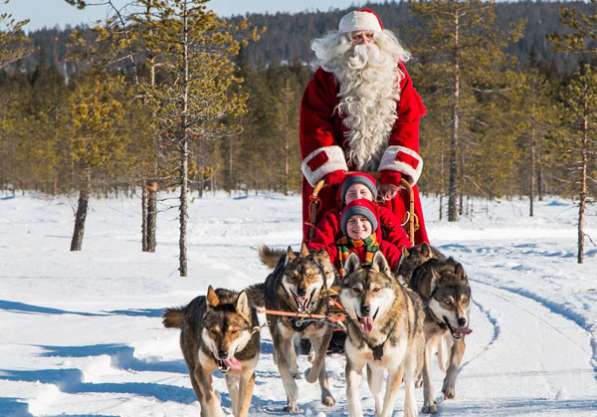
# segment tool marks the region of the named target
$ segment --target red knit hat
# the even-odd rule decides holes
[[[371,224],[373,234],[377,231],[379,224],[376,207],[374,203],[365,199],[357,199],[348,204],[341,212],[341,229],[344,235],[346,232],[346,226],[349,220],[352,216],[359,215],[366,217]]]
[[[383,31],[383,24],[379,16],[372,9],[366,8],[362,8],[351,12],[342,17],[339,23],[339,33],[347,33],[357,31],[364,31],[379,32]]]

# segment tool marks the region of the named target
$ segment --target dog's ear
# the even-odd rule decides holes
[[[243,317],[246,321],[251,322],[251,310],[248,298],[246,291],[242,291],[239,295],[237,299],[235,308],[237,313]]]
[[[317,252],[317,256],[318,256],[325,259],[325,258],[329,259],[329,253],[325,250],[323,249]]]
[[[437,286],[437,283],[440,277],[438,273],[434,268],[430,268],[431,278],[429,282],[429,294],[426,298],[430,298]]]
[[[214,308],[218,306],[220,302],[217,294],[211,285],[208,287],[207,296],[207,304],[208,308]]]
[[[385,257],[382,252],[379,250],[375,253],[372,263],[372,270],[378,271],[385,274],[389,276],[392,276],[391,270],[389,265]]]
[[[462,280],[466,278],[466,275],[462,266],[460,263],[456,263],[455,268],[455,274],[458,278]]]
[[[432,266],[433,261],[429,261],[414,270],[410,283],[411,283],[419,294],[424,300],[428,300],[435,289],[437,285],[438,275],[436,269]]]
[[[403,247],[401,257],[401,262],[404,259],[408,258],[410,255],[410,253],[408,249],[409,248]]]
[[[305,242],[303,242],[301,246],[300,255],[302,257],[306,257],[310,255],[310,251]]]
[[[360,262],[359,258],[355,253],[351,253],[347,259],[344,266],[345,274],[347,276],[358,269],[360,266]]]
[[[428,243],[424,242],[422,242],[420,250],[421,250],[421,254],[426,258],[430,257],[432,252],[430,247]]]
[[[296,259],[296,256],[294,252],[291,247],[292,246],[288,246],[287,252],[286,254],[285,263],[287,264],[292,261]]]

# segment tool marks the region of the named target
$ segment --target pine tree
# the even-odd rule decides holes
[[[151,3],[153,20],[146,22],[147,26],[144,39],[155,44],[160,44],[165,64],[164,72],[167,80],[154,91],[154,98],[159,105],[157,115],[165,142],[165,146],[173,150],[177,168],[173,183],[180,187],[179,206],[180,235],[179,240],[179,271],[181,276],[187,276],[187,235],[190,147],[193,140],[200,146],[219,137],[226,129],[225,119],[246,112],[246,95],[239,90],[242,80],[236,73],[237,69],[232,59],[239,51],[241,43],[233,34],[237,29],[206,9],[207,0],[172,0]],[[246,23],[242,22],[240,29],[246,29]],[[200,171],[207,167],[199,166]]]
[[[111,178],[126,170],[127,164],[135,163],[128,158],[128,145],[127,136],[120,134],[125,128],[127,120],[124,104],[130,101],[130,96],[126,96],[125,82],[122,76],[102,77],[99,73],[93,76],[80,80],[68,99],[67,110],[67,126],[68,154],[65,155],[65,162],[71,166],[77,179],[79,194],[78,206],[75,218],[75,226],[71,243],[71,251],[81,250],[89,198],[93,177]]]
[[[24,27],[29,21],[28,19],[19,21],[13,18],[11,14],[7,13],[0,13],[0,70],[28,55],[32,51],[29,40],[22,31]],[[0,12],[3,4],[7,4],[10,0],[0,0]]]
[[[553,33],[548,37],[560,52],[571,53],[581,56],[586,61],[564,89],[562,95],[566,109],[563,115],[565,120],[569,125],[573,135],[569,149],[579,149],[578,158],[571,158],[578,169],[579,198],[577,260],[579,264],[584,262],[584,243],[586,235],[584,230],[585,216],[587,201],[588,179],[596,180],[590,177],[594,168],[590,166],[590,155],[595,152],[594,146],[597,129],[597,75],[592,64],[597,61],[597,8],[593,7],[592,14],[585,14],[574,9],[562,6],[560,10],[561,21],[570,29],[564,34]],[[595,7],[597,0],[590,0]]]
[[[475,147],[472,141],[476,138],[470,134],[470,120],[475,114],[474,108],[476,102],[485,100],[480,96],[494,95],[507,87],[508,75],[505,70],[508,60],[503,50],[505,46],[520,36],[522,26],[520,24],[506,29],[499,28],[496,23],[495,4],[482,2],[477,0],[457,1],[435,1],[411,3],[410,8],[424,19],[424,30],[415,52],[434,75],[431,88],[439,94],[449,95],[450,99],[446,109],[449,113],[450,129],[448,164],[448,221],[455,221],[458,216],[457,200],[460,193],[460,209],[462,213],[464,188],[467,178],[465,168],[469,154]]]
[[[584,243],[586,235],[584,228],[585,224],[585,213],[588,200],[587,196],[588,182],[591,177],[589,161],[589,156],[594,150],[594,145],[597,135],[597,73],[591,65],[585,64],[578,73],[576,73],[562,94],[565,106],[564,118],[569,124],[572,138],[568,141],[569,153],[565,159],[569,161],[571,166],[576,167],[579,200],[578,225],[578,245],[577,260],[579,264],[584,262]]]
[[[529,216],[534,216],[534,199],[542,200],[543,186],[543,171],[546,161],[545,149],[550,145],[557,134],[560,127],[558,108],[555,99],[554,86],[546,76],[536,68],[529,68],[521,74],[517,90],[518,98],[515,102],[516,114],[514,121],[519,123],[522,155],[519,168],[522,194],[527,194],[529,198]]]

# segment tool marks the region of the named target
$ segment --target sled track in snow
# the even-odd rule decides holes
[[[591,340],[592,358],[589,360],[593,367],[597,380],[597,330],[588,323],[583,317],[566,306],[522,288],[499,285],[492,285],[477,279],[471,279],[471,282],[483,285],[489,288],[507,293],[512,293],[530,300],[544,307],[553,313],[573,323],[591,335]],[[528,313],[533,315],[539,320],[556,332],[567,338],[561,331],[544,318],[525,308],[520,307]],[[496,293],[494,295],[507,300],[507,298]],[[577,343],[569,339],[573,343]]]
[[[462,365],[461,369],[465,367],[480,357],[488,351],[494,344],[498,339],[500,335],[500,325],[497,319],[492,315],[490,310],[486,309],[482,304],[475,300],[473,295],[473,305],[480,311],[483,316],[490,324],[493,328],[493,332],[491,340],[487,343],[481,351],[471,358],[465,361]]]

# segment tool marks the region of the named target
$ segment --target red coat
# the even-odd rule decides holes
[[[410,248],[411,246],[410,241],[400,222],[392,212],[384,207],[377,207],[376,217],[379,219],[379,226],[376,232],[376,236],[380,246],[380,249],[386,258],[392,270],[394,270],[398,267],[403,247]],[[340,221],[341,217],[340,210],[336,209],[332,209],[327,211],[317,224],[316,230],[313,238],[308,245],[310,249],[317,250],[326,250],[336,267],[340,268],[339,262],[338,249],[336,243],[338,239],[342,237]],[[353,248],[353,251],[359,255],[359,260],[364,261],[367,252],[362,248]]]
[[[306,87],[301,104],[300,115],[300,143],[302,158],[303,185],[302,189],[303,205],[303,240],[308,241],[309,221],[308,206],[313,187],[319,180],[332,177],[341,178],[342,173],[348,170],[359,170],[360,167],[347,166],[344,152],[348,146],[345,137],[346,128],[342,122],[342,118],[334,110],[339,102],[339,85],[334,75],[319,68]],[[401,91],[397,109],[398,118],[390,135],[388,146],[382,157],[378,169],[381,174],[381,183],[399,184],[402,176],[407,176],[413,185],[417,183],[422,171],[423,161],[419,154],[419,130],[420,120],[424,115],[426,110],[421,98],[415,89],[404,65],[399,62],[399,67],[404,75],[400,83]],[[420,229],[415,235],[415,243],[428,242],[418,189],[415,185],[414,189],[415,211],[419,219]],[[392,201],[385,204],[400,219],[404,219],[408,205],[408,195],[404,190]],[[336,206],[336,187],[325,187],[319,194],[321,199],[320,214]]]

